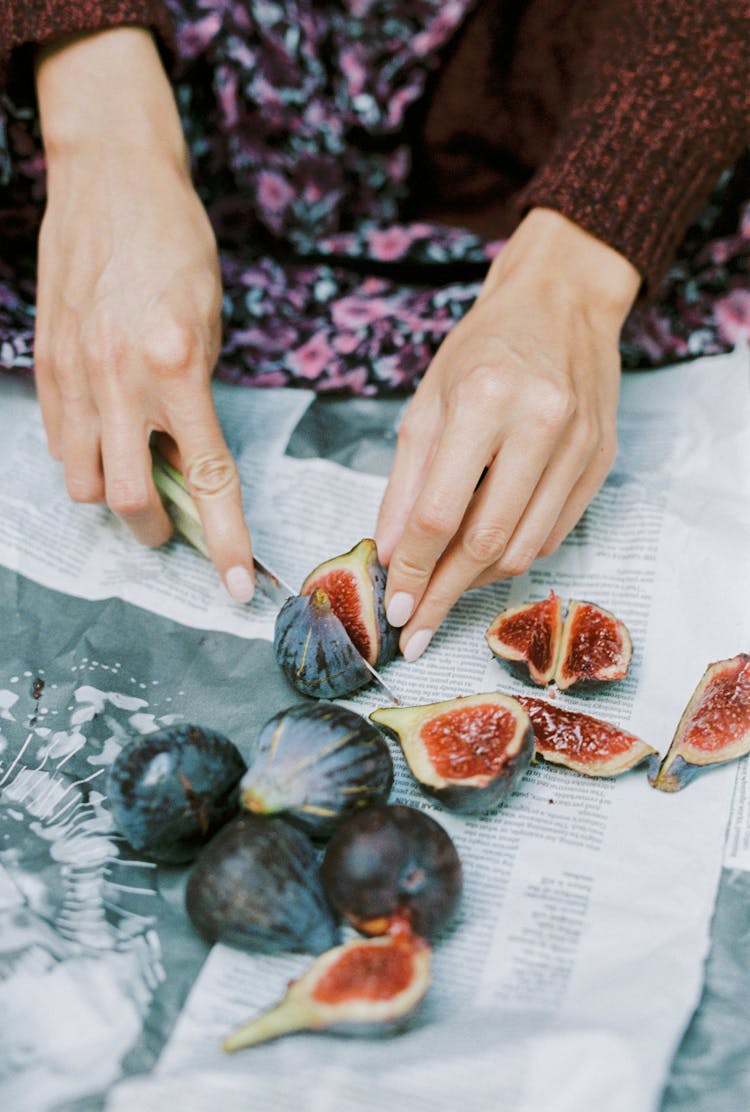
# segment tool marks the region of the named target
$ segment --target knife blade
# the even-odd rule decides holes
[[[208,559],[209,554],[206,544],[199,515],[181,472],[167,461],[152,444],[151,450],[154,482],[177,531],[199,552]],[[281,607],[286,600],[297,593],[275,572],[263,561],[254,555],[253,560],[258,588],[275,604]],[[399,704],[399,700],[372,665],[359,653],[362,662],[374,680],[393,703]]]

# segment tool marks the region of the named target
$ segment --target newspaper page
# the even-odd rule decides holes
[[[433,985],[420,1023],[396,1040],[350,1040],[300,1036],[228,1058],[218,1048],[228,1029],[274,1002],[307,962],[301,955],[264,957],[215,946],[155,1071],[147,1078],[121,1083],[109,1097],[112,1110],[163,1108],[168,1099],[188,1108],[361,1108],[505,1108],[526,1111],[655,1108],[676,1045],[698,1000],[736,767],[708,772],[678,796],[652,791],[641,768],[616,780],[591,780],[557,767],[534,764],[509,803],[491,816],[467,819],[434,807],[418,792],[396,748],[394,798],[431,812],[453,837],[464,864],[465,892],[458,920],[436,946]],[[544,597],[552,586],[564,599],[588,598],[616,612],[629,625],[636,649],[629,679],[595,695],[557,694],[558,704],[609,718],[665,751],[685,703],[708,662],[746,650],[750,639],[747,581],[750,378],[747,351],[623,380],[619,458],[608,481],[566,544],[523,577],[465,594],[419,662],[394,661],[383,673],[403,703],[428,702],[484,690],[540,694],[492,660],[483,636],[488,623],[503,606]],[[218,589],[211,569],[176,541],[162,552],[142,554],[103,509],[62,506],[59,474],[45,458],[33,399],[15,389],[0,465],[15,481],[4,485],[2,519],[17,520],[16,532],[0,532],[0,562],[52,587],[89,598],[111,593],[196,627],[269,637],[273,618],[234,606]],[[280,396],[254,430],[255,444],[238,427],[232,445],[250,491],[247,508],[259,553],[294,586],[314,563],[372,533],[384,481],[322,460],[294,460],[282,450],[301,409]],[[378,690],[372,687],[348,702],[363,714],[380,704]],[[216,391],[222,420],[241,422],[238,404]],[[43,561],[29,531],[67,538],[47,547]],[[149,575],[141,560],[165,561]],[[37,448],[23,452],[36,428]]]
[[[222,1100],[224,1107],[340,1109],[385,1107],[552,1110],[655,1108],[672,1055],[699,996],[736,768],[715,769],[675,796],[652,791],[642,769],[618,779],[592,780],[544,763],[533,766],[511,801],[493,816],[461,818],[425,802],[399,759],[394,798],[421,807],[436,817],[452,835],[465,866],[466,888],[460,919],[436,947],[433,985],[424,1019],[410,1033],[387,1043],[299,1037],[228,1059],[218,1047],[228,1029],[274,1002],[307,962],[299,956],[258,957],[217,945],[199,978],[153,1078],[116,1088],[109,1105],[118,1112],[134,1101],[149,1109],[178,1098],[198,1110]],[[563,598],[589,598],[616,612],[630,627],[636,648],[629,678],[596,695],[557,694],[560,706],[586,710],[623,725],[664,753],[684,705],[708,662],[735,654],[750,644],[747,583],[750,384],[746,351],[734,356],[624,381],[620,423],[621,454],[610,479],[567,544],[521,579],[466,594],[420,661],[389,665],[385,676],[404,702],[427,702],[482,690],[531,691],[489,656],[482,633],[500,607],[545,596],[552,585]],[[280,477],[286,493],[274,506],[276,547],[268,552],[291,579],[301,574],[292,538],[314,497],[320,554],[342,549],[365,531],[379,484],[327,464],[284,460]],[[377,691],[371,688],[348,702],[364,713],[379,704]]]

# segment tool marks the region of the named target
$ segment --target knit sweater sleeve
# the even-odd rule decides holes
[[[155,30],[163,42],[170,42],[171,26],[165,0],[79,0],[75,4],[65,0],[0,0],[0,82],[7,80],[14,53],[24,47],[44,44],[73,33],[99,30],[124,25],[143,25]]]
[[[734,163],[750,140],[750,2],[743,0],[609,0],[603,3],[595,40],[577,81],[573,102],[549,157],[522,193],[523,208],[545,206],[559,211],[627,257],[643,275],[646,293],[654,292],[690,222],[705,201],[723,169]]]

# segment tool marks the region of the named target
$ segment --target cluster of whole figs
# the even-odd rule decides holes
[[[252,743],[247,763],[231,740],[196,726],[176,726],[138,738],[123,747],[109,768],[108,793],[116,827],[136,852],[164,864],[187,863],[197,856],[186,883],[186,908],[193,925],[208,942],[220,941],[258,952],[308,952],[319,956],[278,1006],[227,1037],[225,1049],[233,1050],[295,1030],[336,1029],[361,1034],[400,1029],[412,1017],[430,985],[430,943],[453,916],[462,891],[462,866],[452,841],[440,824],[417,808],[386,803],[394,780],[389,746],[379,729],[356,713],[328,702],[295,705],[269,719]],[[363,937],[341,944],[340,923],[353,926]]]

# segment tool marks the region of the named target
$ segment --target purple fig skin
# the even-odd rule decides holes
[[[163,864],[180,864],[192,861],[217,830],[239,812],[238,785],[247,765],[231,740],[213,731],[196,725],[180,724],[132,740],[121,749],[110,766],[107,779],[107,793],[116,828],[139,855]]]
[[[432,939],[449,923],[459,903],[462,890],[461,862],[451,839],[443,827],[423,811],[404,805],[387,805],[368,808],[353,816],[340,826],[329,843],[321,868],[323,886],[331,906],[364,934],[383,934],[398,924],[405,924],[422,938]]]
[[[274,647],[277,661],[291,684],[301,693],[314,698],[329,699],[349,694],[371,682],[372,678],[341,622],[332,609],[327,595],[320,589],[311,594],[292,597],[283,605],[277,617],[275,628]]]
[[[239,786],[242,805],[257,814],[279,813],[314,837],[330,836],[347,816],[369,805],[386,802],[393,782],[393,765],[388,745],[378,729],[355,712],[327,702],[299,704],[278,713],[265,724],[255,740],[248,758],[248,769]]]
[[[681,790],[694,780],[705,767],[688,764],[682,757],[676,757],[667,773],[659,776],[662,759],[658,753],[649,758],[647,769],[647,776],[650,786],[655,787],[666,793],[673,793]]]
[[[316,850],[306,834],[282,819],[243,813],[225,826],[204,849],[193,868],[186,887],[186,909],[193,926],[209,942],[222,942],[259,953],[296,952],[322,953],[338,942],[338,930],[321,885]]]

